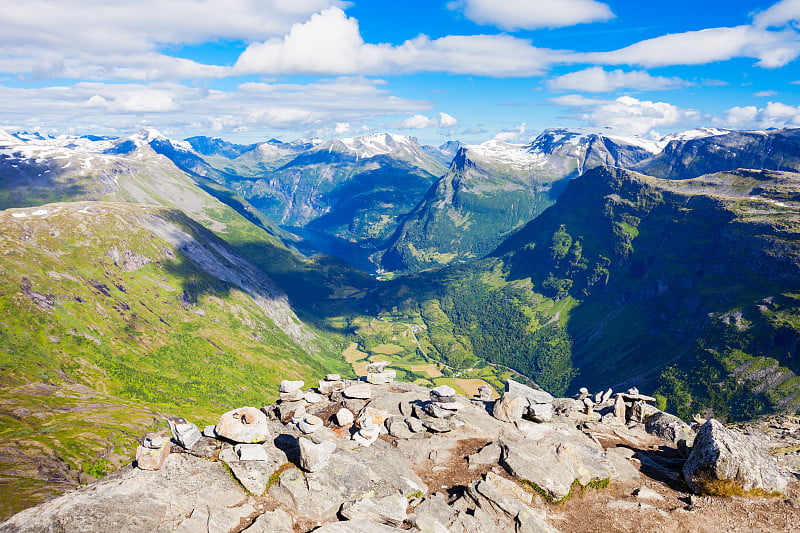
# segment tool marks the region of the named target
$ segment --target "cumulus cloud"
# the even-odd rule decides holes
[[[607,4],[593,0],[457,0],[447,4],[450,9],[461,11],[471,20],[480,24],[493,25],[506,30],[564,27],[582,23],[604,21],[615,17]]]
[[[64,131],[74,128],[111,134],[125,134],[145,124],[154,124],[166,131],[236,133],[251,132],[255,135],[263,131],[277,132],[284,131],[297,135],[314,132],[354,129],[379,117],[422,112],[431,109],[431,103],[400,98],[388,94],[380,81],[349,77],[332,79],[304,85],[292,84],[245,83],[228,92],[195,88],[172,82],[162,82],[154,84],[113,84],[86,82],[65,86],[25,89],[0,86],[0,128],[27,130],[42,125]]]
[[[165,46],[206,43],[223,39],[253,41],[285,34],[293,23],[305,20],[313,13],[333,5],[343,5],[340,0],[172,0],[138,0],[134,2],[109,2],[105,0],[27,0],[23,2],[0,0],[0,8],[3,14],[3,30],[0,35],[3,57],[0,61],[0,71],[11,74],[96,80],[114,78],[141,80],[217,77],[226,74],[223,69],[165,55],[158,51]]]
[[[444,128],[453,127],[458,124],[458,120],[454,117],[446,113],[440,112],[438,118],[434,117],[433,118],[420,114],[416,114],[403,120],[398,122],[394,126],[400,129],[414,129],[437,128]]]
[[[483,75],[497,77],[540,75],[550,63],[562,57],[564,53],[535,47],[527,40],[505,35],[446,36],[434,40],[422,34],[399,45],[365,43],[361,35],[358,21],[334,7],[313,15],[307,22],[294,24],[286,36],[252,44],[240,55],[233,72],[240,74],[271,74],[300,73],[330,75],[357,74],[397,74],[419,72],[440,72]]]
[[[561,90],[591,92],[609,92],[621,89],[654,90],[660,90],[673,89],[688,85],[688,82],[676,77],[667,77],[653,76],[643,71],[634,71],[626,72],[622,70],[607,71],[598,66],[589,68],[552,78],[546,83],[551,90]]]
[[[620,132],[638,135],[655,134],[658,128],[663,128],[686,125],[700,118],[700,114],[694,110],[681,108],[665,102],[656,102],[641,100],[627,96],[623,96],[612,100],[587,100],[581,103],[575,102],[575,107],[570,117],[581,120],[592,126],[606,127]]]
[[[738,129],[758,129],[792,127],[800,127],[800,106],[792,106],[777,102],[769,102],[764,108],[753,106],[734,107],[727,110],[722,117],[715,120],[716,125]]]
[[[791,22],[796,22],[800,21],[800,0],[782,0],[764,11],[756,15],[754,19],[754,25],[758,27],[781,27],[786,25]]]

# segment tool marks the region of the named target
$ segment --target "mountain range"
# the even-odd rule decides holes
[[[499,372],[510,368],[558,395],[587,387],[635,385],[655,391],[661,407],[685,417],[701,411],[737,420],[800,407],[800,129],[758,131],[694,130],[654,140],[618,135],[610,131],[550,129],[526,145],[490,141],[477,145],[423,146],[410,137],[389,133],[326,141],[308,140],[241,145],[203,136],[178,141],[148,129],[124,138],[58,136],[0,132],[0,418],[0,493],[20,496],[0,511],[8,513],[124,464],[132,451],[120,437],[154,427],[188,403],[209,420],[228,408],[221,396],[255,405],[282,380],[327,372],[353,373],[342,354],[389,355],[395,360],[434,363],[451,376],[478,376],[497,388]],[[419,365],[404,369],[409,380],[421,379]]]

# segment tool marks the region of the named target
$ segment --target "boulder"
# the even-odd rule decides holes
[[[414,434],[409,428],[402,416],[395,415],[386,419],[385,423],[388,433],[395,438],[406,439],[412,438]]]
[[[298,442],[299,446],[300,457],[299,464],[301,468],[307,472],[316,472],[321,470],[326,467],[332,455],[336,448],[336,443],[331,440],[327,440],[317,443],[307,438],[300,438]]]
[[[709,419],[700,429],[695,438],[692,450],[683,468],[683,475],[686,482],[693,491],[699,493],[714,492],[714,481],[732,481],[744,490],[761,489],[768,492],[785,493],[792,475],[777,464],[777,460],[767,450],[763,442],[759,439],[728,428],[715,419]]]
[[[310,404],[314,404],[322,402],[326,398],[322,394],[316,393],[312,391],[306,391],[303,396],[303,399]]]
[[[545,422],[551,420],[554,412],[553,405],[554,397],[545,391],[534,389],[510,379],[506,381],[505,391],[502,397],[494,403],[493,416],[499,420],[512,423],[523,418],[527,418],[537,422]]]
[[[318,417],[314,415],[308,415],[297,423],[297,427],[301,432],[305,434],[309,434],[313,433],[319,429],[323,427],[323,421]]]
[[[380,434],[380,427],[372,425],[374,426],[367,426],[362,428],[352,436],[352,440],[364,447],[369,447],[377,440]]]
[[[653,434],[676,445],[682,440],[688,447],[692,446],[695,435],[690,426],[677,417],[671,414],[660,411],[647,419],[645,423],[645,429],[648,433]]]
[[[328,395],[336,391],[339,391],[345,388],[345,382],[339,379],[331,380],[326,379],[318,381],[318,389],[321,394]],[[331,374],[328,376],[338,376],[338,374]]]
[[[217,436],[236,443],[260,443],[265,441],[270,438],[270,433],[266,415],[261,411],[253,407],[243,407],[226,412],[222,415],[216,427],[216,432]]]

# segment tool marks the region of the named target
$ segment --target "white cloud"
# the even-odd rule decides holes
[[[447,36],[432,40],[427,36],[420,35],[397,46],[365,43],[360,33],[358,20],[347,16],[340,8],[331,8],[314,15],[307,22],[295,24],[286,36],[252,44],[241,54],[234,68],[237,74],[267,74],[300,73],[329,75],[356,74],[397,74],[419,72],[441,72],[483,75],[495,77],[526,76],[541,74],[550,63],[562,57],[565,53],[533,47],[530,41],[506,35]]]
[[[782,0],[761,13],[757,14],[754,20],[754,25],[758,27],[781,27],[786,25],[790,22],[796,22],[800,21],[800,0]]]
[[[723,117],[716,119],[715,123],[721,126],[739,129],[758,129],[792,127],[800,127],[800,106],[795,107],[778,102],[769,102],[763,109],[752,106],[734,107],[727,110]]]
[[[416,114],[393,125],[399,129],[414,129],[437,128],[444,128],[453,127],[458,124],[458,120],[454,117],[446,113],[440,112],[438,118],[433,118],[420,114]]]
[[[355,129],[380,117],[425,111],[431,108],[431,103],[400,98],[391,95],[383,88],[381,81],[361,78],[336,78],[306,85],[288,84],[247,83],[227,92],[194,88],[171,82],[148,84],[112,84],[84,82],[68,86],[25,89],[0,86],[0,128],[26,130],[42,125],[62,131],[74,129],[111,134],[126,134],[146,123],[168,132],[195,133],[201,134],[210,130],[223,134],[250,132],[259,138],[266,137],[265,131],[285,131],[297,136],[310,132],[332,132],[347,127]]]
[[[350,124],[346,122],[337,122],[335,126],[334,131],[336,135],[342,135],[350,131]]]
[[[643,71],[634,71],[626,72],[622,70],[607,71],[598,66],[589,68],[552,78],[547,83],[549,88],[555,90],[564,90],[588,92],[609,92],[625,88],[643,90],[662,90],[678,88],[689,84],[681,78],[653,76]]]
[[[592,0],[459,0],[447,4],[450,9],[463,11],[466,17],[479,24],[493,25],[506,30],[564,27],[582,23],[604,21],[615,17],[607,4]]]
[[[626,95],[612,100],[586,100],[580,104],[577,100],[573,104],[563,101],[565,105],[575,105],[575,110],[569,117],[581,120],[592,126],[606,127],[619,132],[640,135],[649,134],[654,135],[657,128],[665,128],[690,124],[701,117],[697,111],[681,108],[665,102],[656,102],[640,100]]]
[[[512,143],[521,141],[525,141],[529,140],[524,137],[527,130],[527,124],[524,122],[515,127],[498,133],[492,139]]]
[[[284,34],[296,22],[305,20],[313,13],[333,5],[343,5],[340,0],[144,0],[133,2],[110,2],[106,0],[0,0],[0,10],[3,14],[3,30],[0,34],[0,47],[4,50],[0,62],[0,71],[12,74],[96,80],[114,78],[145,80],[222,76],[225,70],[192,61],[170,57],[158,51],[165,46],[195,44],[224,40],[254,41]]]
[[[584,97],[583,95],[572,94],[570,95],[565,95],[549,99],[550,102],[557,105],[579,107],[590,106],[605,103],[605,100],[592,99]]]
[[[790,29],[774,31],[748,25],[712,28],[673,34],[669,34],[638,42],[618,50],[607,52],[592,52],[575,55],[575,60],[601,64],[623,64],[653,67],[676,65],[695,65],[727,60],[738,57],[746,57],[758,59],[758,65],[767,68],[777,68],[785,65],[797,58],[800,53],[800,34]]]
[[[759,91],[753,94],[754,97],[772,97],[777,95],[778,94],[776,91],[772,90],[765,90],[763,91]]]

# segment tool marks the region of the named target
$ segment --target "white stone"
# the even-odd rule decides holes
[[[297,423],[297,426],[300,431],[305,434],[310,434],[315,432],[323,426],[323,421],[318,417],[314,415],[307,415],[305,418]]]
[[[354,422],[354,414],[349,409],[343,408],[337,412],[335,416],[337,424],[342,427],[350,425]]]
[[[269,456],[263,446],[259,444],[235,444],[234,449],[240,461],[265,461],[269,460]]]
[[[372,396],[372,389],[370,385],[363,383],[355,384],[348,387],[343,390],[343,395],[348,398],[361,399],[370,399]]]
[[[324,396],[320,394],[311,391],[307,391],[304,396],[305,401],[311,404],[315,404],[320,402],[324,400]]]
[[[287,380],[283,380],[280,385],[279,392],[284,393],[289,393],[297,391],[301,389],[305,385],[304,381],[300,380],[295,381]]]

